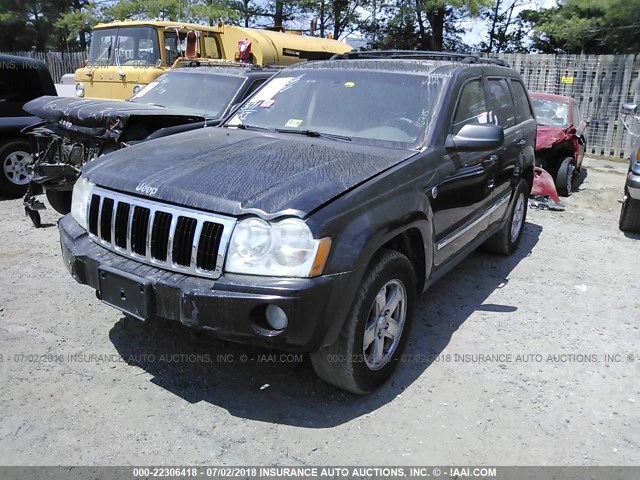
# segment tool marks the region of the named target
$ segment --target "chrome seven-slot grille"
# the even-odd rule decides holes
[[[221,275],[226,251],[235,220],[230,218],[128,196],[95,187],[91,191],[88,216],[88,227],[91,238],[107,249],[151,265],[170,270],[211,278],[217,278]]]

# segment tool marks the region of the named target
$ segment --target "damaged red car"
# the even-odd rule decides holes
[[[586,137],[587,122],[583,119],[576,101],[569,97],[537,92],[529,92],[537,120],[536,165],[542,168],[553,176],[557,193],[562,196],[569,196],[572,192],[575,178],[580,172],[587,142]]]

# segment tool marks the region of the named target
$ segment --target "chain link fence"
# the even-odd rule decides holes
[[[536,91],[573,97],[578,103],[583,116],[588,121],[587,138],[587,155],[621,158],[626,158],[630,155],[632,147],[632,137],[624,130],[619,113],[621,105],[626,102],[636,103],[640,101],[640,55],[550,55],[528,54],[501,54],[500,57],[521,74],[530,91]]]

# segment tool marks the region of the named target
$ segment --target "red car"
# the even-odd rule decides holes
[[[553,176],[558,194],[562,196],[568,196],[572,193],[575,176],[579,173],[581,168],[587,141],[585,135],[587,123],[582,117],[576,101],[569,97],[537,92],[529,92],[537,120],[536,165],[541,167]]]

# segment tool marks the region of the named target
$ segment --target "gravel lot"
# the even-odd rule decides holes
[[[224,343],[206,335],[197,338],[179,325],[125,320],[119,312],[100,303],[90,288],[76,284],[62,265],[54,211],[45,212],[42,220],[50,226],[37,231],[23,214],[20,200],[0,200],[0,465],[254,464],[413,465],[631,465],[640,463],[640,353],[639,236],[625,235],[616,228],[626,164],[587,158],[587,174],[578,192],[566,200],[566,212],[531,210],[520,250],[510,259],[475,253],[421,297],[407,354],[392,382],[368,397],[350,397],[316,380],[308,361]]]

